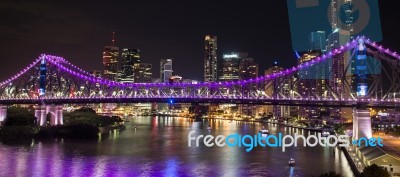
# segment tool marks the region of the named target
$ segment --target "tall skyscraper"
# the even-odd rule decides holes
[[[279,87],[281,80],[277,79],[272,82],[268,82],[265,86],[265,94],[272,98],[277,98],[279,97],[279,93],[284,93],[284,87]],[[283,116],[284,112],[283,108],[285,107],[276,105],[272,106],[270,105],[266,107],[266,111],[269,115],[269,113],[273,113],[276,118],[284,117]],[[265,76],[276,73],[283,70],[285,68],[280,67],[277,61],[276,60],[273,64],[273,66],[267,69],[264,73]]]
[[[218,80],[217,69],[217,36],[206,35],[205,38],[205,45],[204,64],[204,81],[207,82],[214,82]]]
[[[328,60],[330,67],[329,73],[331,73],[329,82],[329,86],[332,88],[329,93],[331,97],[338,98],[346,98],[350,97],[354,92],[352,87],[354,86],[354,78],[352,74],[351,67],[351,54],[350,51],[338,54]],[[346,30],[342,30],[338,28],[333,33],[328,36],[328,45],[327,47],[328,51],[338,48],[343,45],[350,41],[350,32]],[[331,108],[331,114],[335,117],[339,117],[350,118],[352,117],[351,113],[351,109],[345,108]]]
[[[353,5],[352,0],[331,0],[330,15],[331,15],[330,20],[333,32],[328,36],[327,51],[337,48],[349,42],[355,32],[352,25],[354,21],[353,12]],[[352,68],[349,66],[351,62],[351,56],[350,52],[346,52],[337,55],[331,59],[329,61],[331,77],[329,82],[329,86],[333,89],[330,92],[330,96],[338,98],[343,98],[349,96],[352,92],[354,84],[354,79],[351,73]],[[352,118],[351,110],[344,108],[333,108],[329,110],[334,117],[339,117]],[[346,69],[350,67],[347,71]]]
[[[116,81],[117,79],[118,69],[118,65],[119,49],[115,44],[115,33],[113,32],[112,46],[105,46],[103,53],[103,62],[104,70],[103,75],[105,79],[110,79],[108,80]]]
[[[220,72],[219,73],[219,81],[231,81],[238,80],[240,79],[239,74],[239,67],[241,60],[247,57],[247,53],[233,52],[232,53],[226,54],[224,54],[222,59]]]
[[[121,73],[121,77],[119,80],[120,82],[127,83],[133,83],[134,81],[134,76],[139,70],[138,66],[139,66],[140,60],[140,50],[138,49],[132,49],[124,48],[122,51],[122,63],[121,65],[122,69]],[[137,67],[134,66],[136,66],[137,64]]]
[[[351,69],[346,71],[346,67],[350,66],[351,57],[349,52],[345,52],[337,55],[333,57],[329,60],[330,64],[331,68],[330,66],[331,71],[330,71],[332,79],[330,79],[330,85],[332,88],[334,93],[332,94],[336,97],[343,97],[348,96],[350,90],[345,91],[347,90],[345,83],[345,81],[350,81],[347,83],[351,84]],[[344,30],[336,29],[333,33],[328,36],[328,45],[327,47],[328,51],[338,48],[343,45],[350,41],[350,35],[349,31]],[[350,80],[342,80],[348,76]],[[336,95],[338,94],[343,94],[341,95]]]
[[[172,76],[173,72],[172,67],[172,59],[162,59],[160,62],[160,79],[161,83],[167,83]]]
[[[244,58],[240,61],[239,68],[239,79],[242,80],[246,80],[258,77],[258,65],[254,60],[253,58]],[[246,104],[242,104],[240,105],[239,106],[239,111],[243,114],[249,116],[254,116],[255,118],[257,111],[257,106],[253,105]]]
[[[326,35],[325,31],[315,31],[310,33],[309,44],[309,50],[317,50],[326,51]]]
[[[253,58],[245,58],[241,60],[239,67],[239,79],[244,80],[245,80],[258,77],[259,68],[257,63],[255,62]]]
[[[333,31],[339,28],[350,32],[350,35],[353,35],[354,30],[352,25],[354,21],[353,11],[353,7],[354,5],[351,0],[333,0],[331,1],[330,12],[330,20]]]
[[[326,63],[321,63],[307,69],[303,69],[298,72],[297,90],[298,94],[304,98],[322,98],[326,90],[326,78],[324,78],[325,70],[329,68],[324,65]],[[315,118],[319,115],[320,109],[316,107],[299,107],[299,115],[303,117],[308,119]],[[311,60],[321,55],[321,50],[313,50],[315,51],[310,51],[301,56],[298,62],[298,65],[302,64]]]

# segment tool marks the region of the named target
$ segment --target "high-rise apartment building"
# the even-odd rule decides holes
[[[354,5],[351,0],[332,0],[330,8],[330,20],[333,32],[329,36],[328,34],[327,47],[328,51],[339,47],[346,44],[351,39],[353,34],[358,31],[354,31],[353,24],[354,20],[353,13],[353,9]],[[352,70],[355,68],[351,68],[351,56],[350,52],[346,52],[337,55],[329,60],[330,69],[331,77],[329,81],[329,86],[332,88],[330,92],[330,97],[340,98],[349,97],[352,93],[354,89],[354,78],[352,75]],[[350,118],[352,117],[350,109],[345,108],[331,108],[330,110],[332,115],[335,117],[339,117]]]
[[[348,87],[351,85],[352,79],[352,74],[350,69],[346,70],[347,66],[350,66],[351,58],[350,52],[343,52],[345,53],[338,54],[333,57],[329,60],[330,70],[331,75],[330,84],[329,84],[332,88],[333,93],[331,94],[335,97],[344,97],[349,96],[351,88]],[[350,41],[350,35],[349,31],[344,30],[336,29],[333,33],[328,36],[328,43],[327,47],[328,51],[338,48],[343,45]],[[349,83],[346,85],[346,81]]]
[[[355,79],[352,73],[351,62],[351,54],[350,51],[338,54],[328,60],[330,68],[329,74],[331,73],[329,81],[329,85],[331,89],[329,91],[329,96],[333,97],[338,99],[351,97],[354,92]],[[344,45],[350,41],[350,32],[346,30],[336,29],[333,33],[328,36],[328,42],[327,47],[328,51],[330,51]],[[350,118],[352,117],[351,113],[351,109],[345,108],[331,108],[331,114],[335,117],[339,117]]]
[[[207,82],[215,82],[218,80],[217,69],[218,69],[217,62],[217,36],[206,35],[205,38],[205,45],[204,64],[204,81]]]

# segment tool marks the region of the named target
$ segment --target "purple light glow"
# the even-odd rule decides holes
[[[62,57],[53,56],[49,55],[42,55],[25,69],[0,84],[0,87],[10,83],[21,76],[27,72],[33,67],[40,61],[43,56],[47,61],[61,70],[71,75],[87,81],[91,83],[98,83],[103,85],[107,85],[113,87],[123,87],[121,88],[131,87],[150,88],[156,86],[156,87],[167,88],[176,86],[183,87],[190,87],[201,88],[199,87],[217,88],[220,86],[224,87],[238,85],[242,86],[246,84],[252,84],[257,83],[261,81],[267,80],[273,80],[277,78],[286,76],[299,70],[314,64],[324,61],[328,58],[337,54],[344,52],[353,48],[357,45],[357,40],[353,40],[353,41],[346,44],[346,46],[342,46],[338,49],[335,49],[320,57],[315,58],[309,61],[297,66],[290,69],[286,69],[278,72],[263,76],[252,79],[240,81],[223,82],[215,83],[207,83],[201,82],[197,84],[187,84],[179,83],[172,86],[168,84],[164,83],[134,83],[128,84],[116,82],[101,78],[96,77],[70,63]],[[395,52],[392,52],[388,49],[384,49],[381,45],[377,49],[383,52],[398,59],[399,59],[399,55]],[[367,38],[366,43],[374,47],[376,44],[371,42]],[[115,96],[114,98],[128,98],[125,96]],[[91,97],[81,97],[81,99],[86,98],[93,98]],[[127,97],[130,98],[141,98],[139,97]],[[298,99],[301,100],[310,100],[308,99]],[[337,98],[333,101],[339,101]],[[193,97],[188,98],[197,98],[197,96]],[[186,94],[185,98],[189,97]],[[267,100],[274,100],[272,99],[264,99]],[[381,100],[382,103],[385,100]],[[58,99],[56,98],[50,98],[53,99]]]

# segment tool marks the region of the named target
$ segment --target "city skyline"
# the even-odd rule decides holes
[[[100,1],[74,3],[45,1],[37,2],[7,0],[0,4],[0,51],[5,59],[0,67],[3,72],[0,77],[0,157],[0,176],[183,176],[330,176],[347,177],[368,176],[391,177],[400,176],[400,48],[393,2],[373,0],[296,0],[255,2],[209,1],[162,2],[146,1],[134,2]]]
[[[249,53],[260,65],[260,72],[272,66],[274,60],[279,60],[281,65],[285,67],[296,65],[297,61],[290,44],[288,17],[285,2],[268,2],[271,8],[260,2],[254,3],[233,3],[215,2],[215,7],[210,7],[210,14],[205,14],[204,20],[198,16],[201,4],[191,4],[184,8],[184,3],[176,7],[182,11],[164,14],[161,7],[169,5],[162,3],[153,4],[149,3],[138,4],[146,14],[137,19],[137,25],[126,25],[118,21],[130,19],[134,22],[137,12],[117,20],[109,25],[100,26],[112,16],[105,19],[97,18],[92,21],[94,15],[104,15],[101,11],[107,5],[100,1],[96,10],[88,10],[82,6],[71,7],[70,5],[49,3],[8,2],[1,5],[1,9],[12,9],[4,13],[25,12],[17,16],[5,15],[1,31],[3,50],[4,57],[13,60],[19,60],[18,64],[6,63],[0,67],[6,73],[0,76],[0,81],[14,74],[28,62],[42,53],[47,53],[62,56],[74,63],[80,62],[83,69],[88,71],[102,69],[101,57],[100,53],[105,45],[110,45],[111,32],[116,31],[116,43],[121,47],[129,47],[141,49],[143,60],[153,65],[152,74],[159,72],[159,60],[163,58],[174,58],[175,63],[179,63],[183,66],[189,64],[199,66],[195,68],[179,67],[174,68],[174,71],[185,78],[203,80],[204,43],[204,35],[211,34],[218,36],[218,58],[224,53],[236,51]],[[385,9],[381,14],[384,37],[382,44],[398,50],[399,46],[396,42],[399,38],[394,34],[395,29],[392,22],[394,17],[389,14],[393,7],[392,2],[383,2],[379,1],[380,9]],[[226,14],[227,9],[242,9],[247,13],[233,14],[237,22],[243,22],[243,25],[234,25],[231,15]],[[167,28],[167,22],[161,23],[164,19],[177,26],[175,31]],[[55,23],[54,28],[42,28],[38,23],[49,25]],[[62,31],[71,27],[67,24],[78,25],[82,28]],[[36,22],[39,14],[50,21]],[[272,19],[278,28],[266,28]],[[191,15],[197,20],[185,24]],[[49,13],[59,8],[59,12],[55,16]],[[191,14],[188,17],[175,18],[185,13]],[[23,18],[33,18],[32,22],[24,22]],[[14,23],[22,24],[31,28],[25,28]],[[34,13],[34,7],[42,10]],[[25,15],[30,13],[37,14],[29,17]],[[22,48],[27,52],[16,52]],[[158,9],[162,10],[158,13],[153,13]],[[215,20],[206,20],[214,16]],[[157,25],[151,24],[157,21]],[[61,40],[65,38],[69,40]]]

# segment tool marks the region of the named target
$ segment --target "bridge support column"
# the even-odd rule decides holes
[[[63,123],[63,106],[61,105],[39,105],[35,107],[35,116],[37,119],[38,125],[41,126],[45,126],[47,121],[47,114],[50,113],[50,125],[62,125]]]
[[[0,125],[3,125],[3,123],[7,115],[7,106],[1,105],[0,106]]]
[[[370,110],[366,109],[353,108],[353,137],[354,139],[358,139],[363,137],[367,138],[371,138],[372,136],[371,118],[370,114]]]
[[[37,122],[39,126],[44,126],[46,123],[46,106],[44,105],[39,105],[35,106],[35,117],[37,118]]]
[[[46,116],[49,112],[50,114],[50,124],[51,126],[58,125],[62,125],[63,123],[63,106],[61,105],[47,105],[46,108]]]
[[[63,123],[63,106],[59,105],[54,105],[50,107],[51,117],[51,125],[62,125]]]

